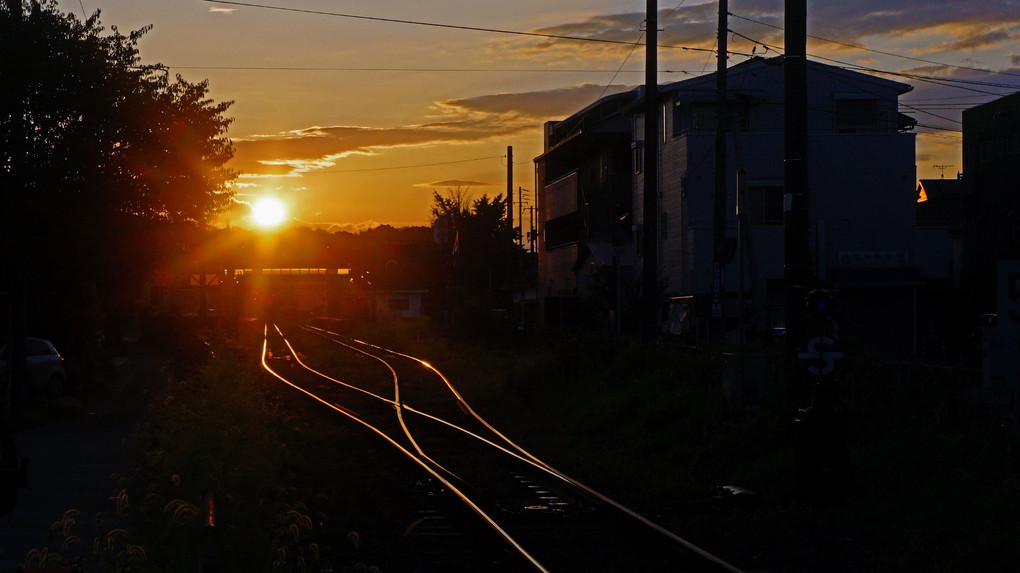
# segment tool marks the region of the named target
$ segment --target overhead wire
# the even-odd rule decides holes
[[[242,7],[255,8],[334,17],[382,22],[451,29],[492,33],[577,41],[603,43],[630,46],[633,42],[604,38],[574,36],[537,32],[532,32],[473,26],[450,24],[412,20],[334,12],[242,2],[230,0],[203,0],[204,2]],[[659,48],[675,49],[695,51],[708,51],[708,48],[699,48],[687,46],[659,45]]]
[[[641,71],[623,69],[637,47],[641,46],[644,33],[634,42],[604,38],[585,37],[536,32],[530,32],[493,28],[450,24],[315,10],[227,0],[202,0],[210,3],[363,20],[493,33],[578,41],[604,43],[629,46],[630,51],[603,90],[600,100],[620,73]],[[600,73],[606,70],[492,69],[395,68],[268,67],[259,66],[174,66],[180,69],[195,69],[293,71],[385,71],[408,72],[489,72]],[[1002,94],[964,86],[974,86],[1004,89],[1019,89],[1016,85],[973,80],[941,78],[906,72],[896,72],[863,66],[822,56],[811,54],[813,58],[832,62],[852,70],[912,79],[960,89],[966,89],[986,95],[998,96]],[[934,65],[970,71],[1019,77],[1020,74],[952,64],[880,50],[857,44],[808,34],[809,38],[816,40],[888,56]],[[729,33],[765,48],[765,52],[774,51],[781,54],[783,49],[728,29]],[[728,11],[727,16],[778,30],[785,29],[779,26],[737,14]],[[955,123],[960,121],[927,111],[920,106],[901,102],[902,107]],[[710,49],[685,46],[660,45],[659,47],[716,53],[719,45]],[[755,57],[755,49],[749,54],[728,50],[728,54]],[[919,127],[952,131],[944,127],[924,125],[919,123]],[[686,0],[682,0],[670,13],[679,9]],[[318,173],[345,172],[341,171],[315,171]],[[667,69],[664,73],[678,73]],[[679,73],[690,74],[680,69]]]
[[[406,68],[386,67],[326,67],[304,66],[217,66],[211,65],[201,66],[187,65],[183,66],[175,65],[168,68],[180,69],[230,71],[331,71],[344,72],[416,72],[439,73],[447,72],[454,73],[468,72],[473,73],[602,73],[613,71],[610,69],[565,69],[533,68],[529,69],[523,68]],[[625,70],[619,69],[614,73],[643,73],[643,70]]]
[[[612,84],[612,83],[622,71],[627,62],[633,54],[636,49],[641,45],[641,41],[644,37],[647,31],[648,30],[643,30],[628,52],[616,73],[613,76],[604,88],[601,95],[598,99],[602,99]],[[676,12],[687,0],[682,0],[675,7],[666,14],[666,18]],[[647,21],[645,25],[647,26]]]
[[[985,95],[998,97],[1005,94],[979,89],[971,86],[978,86],[1002,89],[1020,89],[1019,85],[964,79],[942,78],[907,72],[894,72],[866,66],[862,66],[844,61],[812,54],[812,58],[837,64],[845,69],[874,74],[905,78],[937,85],[976,92]],[[958,125],[962,125],[962,121],[936,113],[922,106],[900,101],[899,105],[903,108]],[[816,39],[892,56],[900,56],[889,52],[871,50],[865,47],[814,36],[810,36]],[[754,44],[765,46],[766,50],[775,48],[754,38],[730,30],[729,32]],[[915,126],[927,129],[961,132],[961,130],[944,126],[937,126],[917,122]],[[974,71],[989,72],[985,70],[924,60],[924,62]],[[781,29],[776,26],[731,14],[736,17],[770,27]],[[917,58],[901,56],[910,59],[917,60]]]
[[[955,78],[942,78],[907,72],[895,72],[856,64],[811,53],[812,58],[837,64],[845,69],[873,74],[904,78],[936,85],[975,92],[982,95],[973,97],[991,96],[1000,97],[1006,94],[980,89],[974,86],[1013,90],[1020,89],[1020,85]],[[1017,74],[956,65],[868,48],[864,46],[817,36],[808,35],[813,39],[893,57],[897,57],[945,67],[985,73],[1018,76]],[[922,105],[899,101],[899,105],[903,108],[961,126],[963,121],[936,113]],[[963,131],[959,129],[917,122],[915,127],[958,133]],[[733,17],[782,31],[781,27],[738,15],[729,13]],[[733,34],[768,49],[775,49],[775,47],[731,30]],[[930,132],[918,132],[926,134],[935,135]]]
[[[211,3],[357,19],[455,29],[580,41],[607,43],[630,46],[630,50],[621,65],[614,73],[603,94],[620,73],[642,73],[644,70],[622,70],[636,48],[642,45],[641,38],[634,42],[619,40],[511,30],[342,13],[226,0],[202,0]],[[498,69],[476,68],[411,68],[377,67],[247,66],[171,66],[178,69],[289,71],[420,72],[433,73],[455,72],[476,73],[602,73],[609,70],[573,69]],[[831,58],[810,54],[813,58],[832,62],[859,71],[889,75],[924,81],[940,82],[1007,89],[1020,89],[1017,85],[961,79],[940,78],[905,72],[896,72],[863,66]],[[936,65],[972,71],[1020,77],[1020,74],[956,65],[879,50],[848,42],[812,35],[807,36],[813,39],[880,54]],[[765,48],[766,52],[782,53],[783,49],[732,30],[727,32]],[[728,11],[730,17],[779,30],[784,30],[779,26],[737,14]],[[660,48],[674,48],[715,53],[718,48],[698,48],[686,46],[659,45]],[[750,54],[728,49],[728,54],[750,57],[757,55],[753,50]],[[693,74],[686,70],[661,70],[665,73]],[[672,14],[684,4],[683,0],[666,15]],[[1002,95],[989,92],[981,92],[990,95]]]
[[[908,72],[897,72],[865,66],[815,54],[808,54],[814,59],[838,64],[846,69],[857,71],[887,75],[932,82],[943,82],[947,84],[959,84],[1008,89],[1020,89],[1020,85],[964,79],[943,78]],[[730,33],[755,44],[764,46],[768,50],[774,50],[783,53],[779,48],[729,29]],[[938,64],[948,67],[956,67],[969,70],[993,73],[997,72],[947,64]],[[890,55],[896,55],[886,52],[882,52],[862,47],[859,49]],[[974,91],[991,95],[1003,95],[1001,94],[974,89]],[[845,43],[821,38],[816,38],[844,45],[850,45]],[[1008,75],[1017,75],[1015,74],[1004,73]],[[770,27],[772,25],[761,23]]]
[[[883,55],[929,64],[971,71],[1020,77],[1020,74],[1009,72],[984,69],[967,66],[957,65],[900,54],[871,48],[861,45],[822,37],[808,34],[807,37],[813,39]],[[736,14],[728,11],[728,15],[738,19],[783,31],[783,27]]]

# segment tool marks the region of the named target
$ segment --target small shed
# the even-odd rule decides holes
[[[374,296],[374,317],[378,319],[411,318],[421,317],[424,295],[429,291],[423,290],[388,290],[386,291],[375,291]]]

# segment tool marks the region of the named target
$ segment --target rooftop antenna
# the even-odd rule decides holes
[[[944,171],[948,168],[953,166],[951,165],[947,165],[937,164],[932,166],[935,169],[939,169],[940,171],[941,176],[940,178],[944,179]]]

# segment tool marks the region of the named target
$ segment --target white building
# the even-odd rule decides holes
[[[913,120],[898,111],[898,97],[912,89],[908,85],[810,61],[807,70],[808,100],[808,183],[813,261],[819,287],[835,290],[845,304],[844,331],[871,348],[899,355],[915,352],[917,290],[927,278],[945,278],[949,253],[945,230],[915,226],[916,185]],[[575,303],[607,280],[622,294],[640,279],[642,214],[643,89],[608,97],[563,121],[546,124],[546,152],[535,160],[540,217],[539,286],[544,289],[547,321],[570,315]],[[736,195],[738,169],[746,191],[741,201],[745,306],[752,328],[761,334],[782,323],[784,314],[784,84],[783,57],[750,59],[727,70],[729,126],[726,149],[727,237],[737,238]],[[672,330],[700,331],[709,319],[712,290],[716,115],[715,73],[659,87],[660,106],[658,258],[667,296],[681,302],[685,312],[673,313]],[[734,322],[738,312],[739,270],[736,256],[725,268],[726,314]],[[627,295],[608,300],[611,322],[626,319]]]

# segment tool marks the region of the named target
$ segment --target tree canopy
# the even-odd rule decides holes
[[[27,292],[39,291],[66,298],[73,295],[65,285],[79,285],[78,289],[110,288],[94,297],[131,296],[122,289],[174,251],[166,248],[185,239],[164,240],[168,228],[199,229],[230,202],[232,173],[226,166],[234,151],[226,133],[232,120],[224,116],[232,102],[214,102],[208,95],[208,82],[191,83],[178,76],[172,78],[165,66],[140,64],[138,41],[151,27],[124,34],[101,26],[99,10],[85,20],[60,12],[54,0],[6,0],[0,10],[0,181],[3,195],[0,219],[5,275],[27,281]]]
[[[226,185],[234,175],[223,166],[232,156],[232,145],[224,136],[231,120],[222,116],[232,102],[216,103],[207,97],[208,82],[190,83],[178,76],[172,81],[167,70],[160,65],[140,65],[137,44],[149,27],[123,35],[114,27],[105,35],[97,12],[83,22],[69,14],[61,14],[53,1],[34,3],[21,15],[5,11],[0,30],[6,56],[0,65],[0,81],[7,87],[0,119],[3,123],[2,153],[5,174],[19,178],[24,209],[53,209],[55,200],[69,212],[80,206],[155,220],[205,222],[210,215],[226,205],[230,195]]]
[[[449,292],[448,306],[458,312],[486,314],[495,308],[509,308],[511,295],[507,287],[516,270],[517,258],[522,253],[514,242],[510,221],[505,217],[506,204],[502,193],[491,199],[486,194],[472,201],[467,192],[458,188],[448,189],[445,195],[433,191],[432,222],[443,221],[437,228],[446,230],[448,236],[436,238],[446,246],[449,283],[445,290]]]

